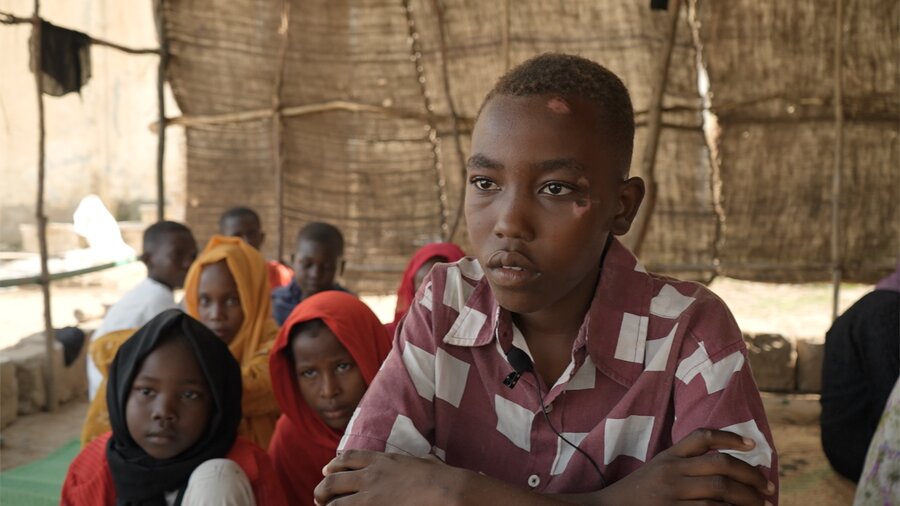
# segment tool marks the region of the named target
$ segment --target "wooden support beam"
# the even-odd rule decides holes
[[[648,231],[657,200],[657,185],[655,177],[655,165],[662,124],[662,101],[667,84],[672,53],[676,37],[681,5],[681,0],[672,0],[669,4],[669,32],[660,56],[658,69],[653,86],[648,109],[647,130],[642,161],[642,172],[646,185],[646,193],[644,201],[635,219],[634,229],[631,235],[632,239],[629,245],[634,253],[639,256]]]
[[[834,123],[835,129],[834,162],[831,197],[832,201],[831,212],[831,252],[833,292],[832,317],[836,319],[839,312],[839,300],[842,275],[842,264],[840,218],[841,179],[844,137],[843,84],[843,0],[836,0],[836,13],[834,59]]]
[[[45,360],[44,375],[47,405],[46,410],[53,413],[57,407],[54,354],[55,350],[55,334],[52,322],[51,310],[50,281],[48,266],[48,249],[46,233],[47,219],[44,212],[45,180],[45,117],[42,84],[41,58],[43,49],[41,42],[42,19],[40,17],[40,0],[34,0],[34,11],[32,19],[32,35],[31,39],[33,58],[36,63],[34,74],[37,99],[38,125],[38,142],[36,216],[39,244],[41,273],[40,277],[43,299],[43,312],[45,332]]]

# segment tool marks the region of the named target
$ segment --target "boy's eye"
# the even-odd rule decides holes
[[[309,378],[314,377],[316,373],[315,370],[311,369],[307,369],[300,372],[300,376],[304,378]]]
[[[238,297],[230,297],[226,300],[226,304],[233,306],[239,305],[240,301]]]
[[[205,295],[201,295],[199,298],[199,303],[201,306],[205,306],[209,304],[210,300],[210,298],[209,297]]]
[[[540,189],[539,193],[557,196],[566,195],[572,193],[573,189],[564,184],[555,182],[551,182],[546,184]]]
[[[192,400],[197,399],[200,397],[200,393],[196,391],[188,390],[183,393],[183,398]]]
[[[478,176],[471,179],[470,183],[474,185],[478,189],[482,191],[494,191],[500,188],[494,182],[487,178]]]
[[[353,364],[346,362],[342,363],[340,363],[336,368],[337,371],[342,372],[349,370],[352,368]]]
[[[151,396],[153,393],[152,389],[143,387],[135,387],[134,389],[139,395],[146,396]]]

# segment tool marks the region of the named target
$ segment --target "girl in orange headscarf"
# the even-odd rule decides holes
[[[411,258],[403,274],[402,280],[397,292],[397,300],[394,321],[385,325],[390,335],[393,335],[400,320],[407,312],[422,281],[436,263],[453,263],[463,258],[465,254],[460,247],[452,243],[430,243],[417,250]]]
[[[267,448],[280,412],[272,391],[268,367],[268,352],[278,332],[278,327],[271,315],[270,291],[265,260],[257,250],[237,237],[213,236],[204,250],[192,265],[186,277],[184,303],[188,314],[202,322],[227,344],[231,352],[240,364],[243,384],[242,419],[238,432],[262,447]]]
[[[390,337],[373,312],[355,296],[341,291],[326,291],[313,295],[299,304],[292,312],[281,329],[270,355],[270,368],[275,395],[283,412],[269,447],[269,455],[284,486],[289,503],[293,505],[313,505],[313,490],[322,478],[322,468],[335,456],[337,447],[355,409],[391,348]]]

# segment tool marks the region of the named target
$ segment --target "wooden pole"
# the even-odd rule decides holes
[[[38,143],[36,216],[39,242],[41,271],[40,282],[42,288],[45,332],[45,365],[44,376],[46,395],[46,410],[53,413],[57,406],[57,400],[55,380],[55,332],[52,324],[50,286],[50,279],[48,267],[48,249],[46,233],[47,220],[44,211],[45,175],[45,119],[42,86],[42,50],[41,39],[42,21],[40,17],[40,0],[35,0],[34,5],[32,39],[32,53],[34,61],[34,74],[36,86],[38,113]]]
[[[284,72],[289,41],[290,5],[289,0],[283,0],[279,34],[281,38],[281,43],[279,51],[279,66],[277,70],[272,101],[272,131],[274,176],[276,203],[277,235],[277,261],[283,261],[284,249],[284,166],[281,94],[284,77]]]
[[[168,50],[166,40],[166,31],[164,15],[164,0],[157,0],[157,16],[158,30],[160,41],[158,73],[157,78],[158,122],[159,126],[158,135],[156,175],[157,197],[157,221],[165,220],[165,193],[164,168],[165,146],[166,139],[165,135],[166,125],[164,89],[166,78],[166,70],[168,58]]]
[[[831,252],[833,291],[832,318],[836,319],[839,313],[839,301],[842,270],[840,215],[841,181],[844,135],[843,82],[843,0],[836,0],[836,15],[834,61],[834,105],[835,127],[834,166],[832,182],[831,245]]]
[[[454,101],[451,90],[448,66],[448,55],[446,38],[444,8],[440,0],[433,0],[433,7],[437,15],[436,19],[438,32],[442,78],[443,87],[452,121],[454,147],[459,166],[460,176],[465,181],[466,173],[466,161],[460,138],[461,134],[460,119]],[[445,240],[452,241],[457,233],[464,209],[465,185],[462,185],[456,204],[456,213],[448,234]],[[508,44],[508,32],[505,40]],[[507,48],[507,61],[508,59],[508,46]]]
[[[655,163],[662,126],[662,102],[667,83],[671,58],[676,36],[681,4],[680,0],[671,0],[669,4],[669,32],[660,57],[658,70],[652,90],[648,110],[647,131],[642,162],[642,172],[646,185],[646,193],[644,201],[635,219],[635,229],[631,235],[634,239],[630,246],[635,255],[639,255],[644,242],[655,207],[657,199],[657,184],[655,178]]]
[[[443,241],[449,241],[451,234],[448,216],[446,186],[441,158],[440,146],[433,105],[427,91],[424,65],[419,40],[420,36],[416,27],[411,0],[402,0],[405,15],[407,23],[410,55],[417,77],[417,81],[423,102],[423,107],[426,118],[428,138],[431,147],[433,166],[435,170],[435,185],[439,207],[439,214],[441,237]],[[441,15],[441,5],[433,4],[437,10],[436,14]]]
[[[502,35],[501,48],[504,60],[504,73],[509,70],[511,61],[510,40],[511,10],[511,4],[510,0],[503,0],[503,20],[501,26],[502,30],[501,33]]]

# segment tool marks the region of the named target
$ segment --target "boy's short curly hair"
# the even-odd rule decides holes
[[[298,250],[300,242],[304,240],[320,244],[331,249],[338,256],[343,256],[344,252],[344,239],[342,234],[338,228],[328,223],[320,222],[313,222],[304,226],[299,232],[296,241]]]
[[[220,217],[218,225],[219,225],[220,232],[224,229],[224,225],[228,220],[238,218],[248,218],[255,221],[257,225],[261,227],[261,220],[259,214],[251,208],[243,206],[228,208]]]
[[[485,98],[481,108],[496,95],[514,96],[557,95],[563,98],[585,98],[597,107],[599,114],[598,132],[604,143],[615,148],[619,156],[618,161],[622,169],[623,176],[627,176],[631,161],[635,130],[633,109],[628,90],[620,79],[614,73],[597,63],[582,57],[558,53],[544,53],[528,60],[515,67],[502,76]]]
[[[143,234],[143,251],[146,253],[151,252],[162,245],[163,242],[169,239],[170,234],[177,234],[181,233],[190,235],[193,239],[192,231],[186,226],[180,223],[172,221],[160,221],[148,227]]]

